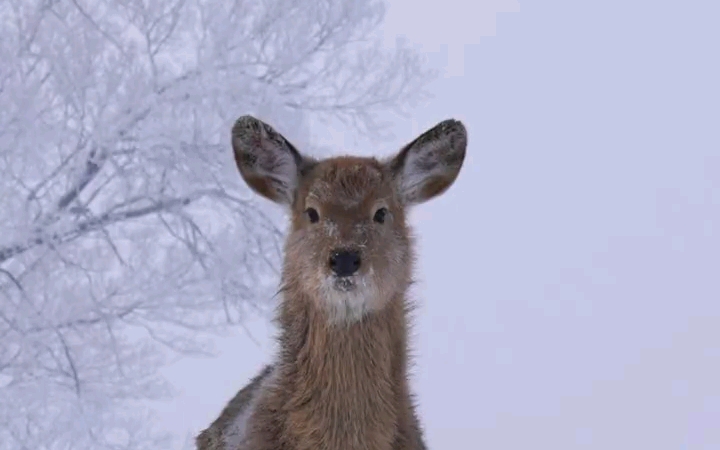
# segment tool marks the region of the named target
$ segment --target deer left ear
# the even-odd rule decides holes
[[[453,184],[457,177],[464,161],[467,144],[467,132],[465,126],[459,121],[451,119],[439,123],[402,148],[399,153],[386,163],[392,174],[402,201],[405,205],[412,205],[422,203],[443,193]]]

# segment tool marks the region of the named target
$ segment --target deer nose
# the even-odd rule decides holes
[[[332,270],[337,276],[344,277],[352,275],[359,269],[361,262],[359,251],[349,250],[336,250],[331,253],[329,264]]]

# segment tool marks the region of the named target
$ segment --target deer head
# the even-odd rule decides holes
[[[460,121],[444,120],[405,146],[391,158],[382,159],[345,156],[318,160],[303,154],[269,125],[253,117],[243,116],[237,120],[232,130],[232,144],[238,169],[248,185],[260,195],[287,208],[291,215],[291,229],[287,238],[283,277],[286,286],[291,286],[295,294],[312,300],[319,309],[325,312],[330,321],[350,323],[360,320],[368,313],[380,311],[391,299],[403,295],[410,282],[412,262],[412,242],[406,219],[408,208],[431,199],[445,192],[456,180],[464,160],[467,142],[466,130]]]

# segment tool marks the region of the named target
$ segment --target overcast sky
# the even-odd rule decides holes
[[[440,120],[451,117],[465,121],[469,134],[468,158],[457,182],[445,196],[420,207],[412,214],[419,245],[418,283],[413,292],[422,307],[416,312],[414,386],[430,448],[477,449],[720,449],[720,35],[718,2],[636,2],[520,1],[448,1],[392,0],[384,32],[390,43],[398,34],[422,45],[444,69],[444,77],[431,87],[435,98],[396,126],[393,141],[351,148],[337,134],[313,130],[319,141],[332,135],[339,152],[388,154]],[[196,433],[218,415],[223,405],[272,357],[272,329],[258,322],[249,324],[258,345],[243,334],[217,342],[221,355],[213,360],[186,359],[165,371],[182,395],[161,409],[161,421],[177,434]]]

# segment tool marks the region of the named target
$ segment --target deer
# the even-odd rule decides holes
[[[243,180],[255,193],[287,209],[290,224],[285,241],[279,293],[280,297],[275,319],[278,329],[278,354],[224,408],[218,418],[195,438],[197,450],[426,450],[425,438],[409,383],[409,317],[415,305],[407,294],[413,280],[414,238],[408,223],[409,209],[444,193],[455,182],[465,159],[468,132],[462,122],[452,119],[440,122],[387,158],[340,156],[318,159],[303,153],[268,124],[248,114],[237,119],[230,133],[235,162]]]

